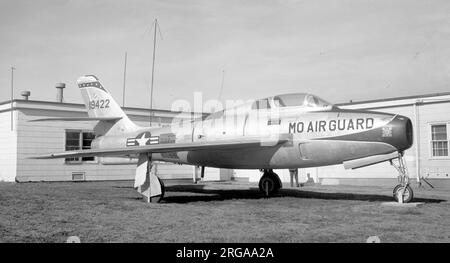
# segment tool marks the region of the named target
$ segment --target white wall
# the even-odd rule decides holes
[[[450,103],[436,103],[434,104],[427,104],[419,106],[419,116],[420,128],[419,133],[421,138],[419,146],[420,156],[420,175],[429,178],[445,178],[450,179],[450,157],[433,158],[431,152],[431,124],[440,123],[445,123],[450,124]],[[450,137],[450,133],[446,135]]]
[[[16,123],[14,122],[13,132],[11,131],[11,127],[10,123],[11,119],[11,111],[4,111],[0,113],[0,181],[14,182],[16,177],[16,169],[17,165],[16,160],[17,154],[16,147],[17,143],[16,128]],[[16,112],[13,113],[16,115]]]

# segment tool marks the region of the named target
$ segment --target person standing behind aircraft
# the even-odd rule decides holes
[[[294,185],[294,180],[295,178],[296,186],[297,187],[299,187],[298,178],[298,169],[296,168],[294,169],[289,169],[290,177],[290,184],[292,188]]]

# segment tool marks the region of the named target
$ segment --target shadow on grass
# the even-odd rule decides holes
[[[263,199],[265,198],[258,188],[243,189],[204,189],[204,185],[183,185],[181,186],[170,186],[166,187],[166,197],[163,199],[165,203],[186,203],[204,201],[202,202],[215,201],[222,201],[236,199]],[[366,194],[342,193],[335,193],[315,191],[306,191],[287,189],[281,189],[278,193],[270,198],[291,197],[309,199],[334,200],[349,200],[356,201],[379,202],[383,202],[394,201],[393,197],[388,195]],[[426,198],[414,198],[413,202],[438,203],[446,201],[446,200]],[[182,195],[170,195],[170,192],[187,193]],[[192,195],[193,192],[197,195]]]

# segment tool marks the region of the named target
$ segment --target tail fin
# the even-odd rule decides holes
[[[139,128],[138,126],[131,121],[112,97],[108,90],[101,85],[98,78],[92,75],[86,75],[81,77],[76,81],[80,89],[88,114],[89,118],[109,118],[113,119],[116,118],[116,120],[100,120],[94,129],[97,135],[118,135],[129,132],[132,132]]]

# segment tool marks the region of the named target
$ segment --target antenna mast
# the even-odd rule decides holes
[[[126,77],[127,61],[127,52],[125,52],[124,69],[123,86],[123,96],[122,101],[123,99],[122,106],[123,108],[125,105],[125,95],[126,81]]]
[[[159,30],[161,39],[162,39],[162,35],[160,29],[159,24],[157,19],[155,19],[154,26],[154,38],[153,49],[152,68],[151,82],[150,99],[150,126],[152,125],[151,120],[152,122],[153,108],[153,95],[154,77],[154,73],[156,46],[156,33],[157,29]]]

